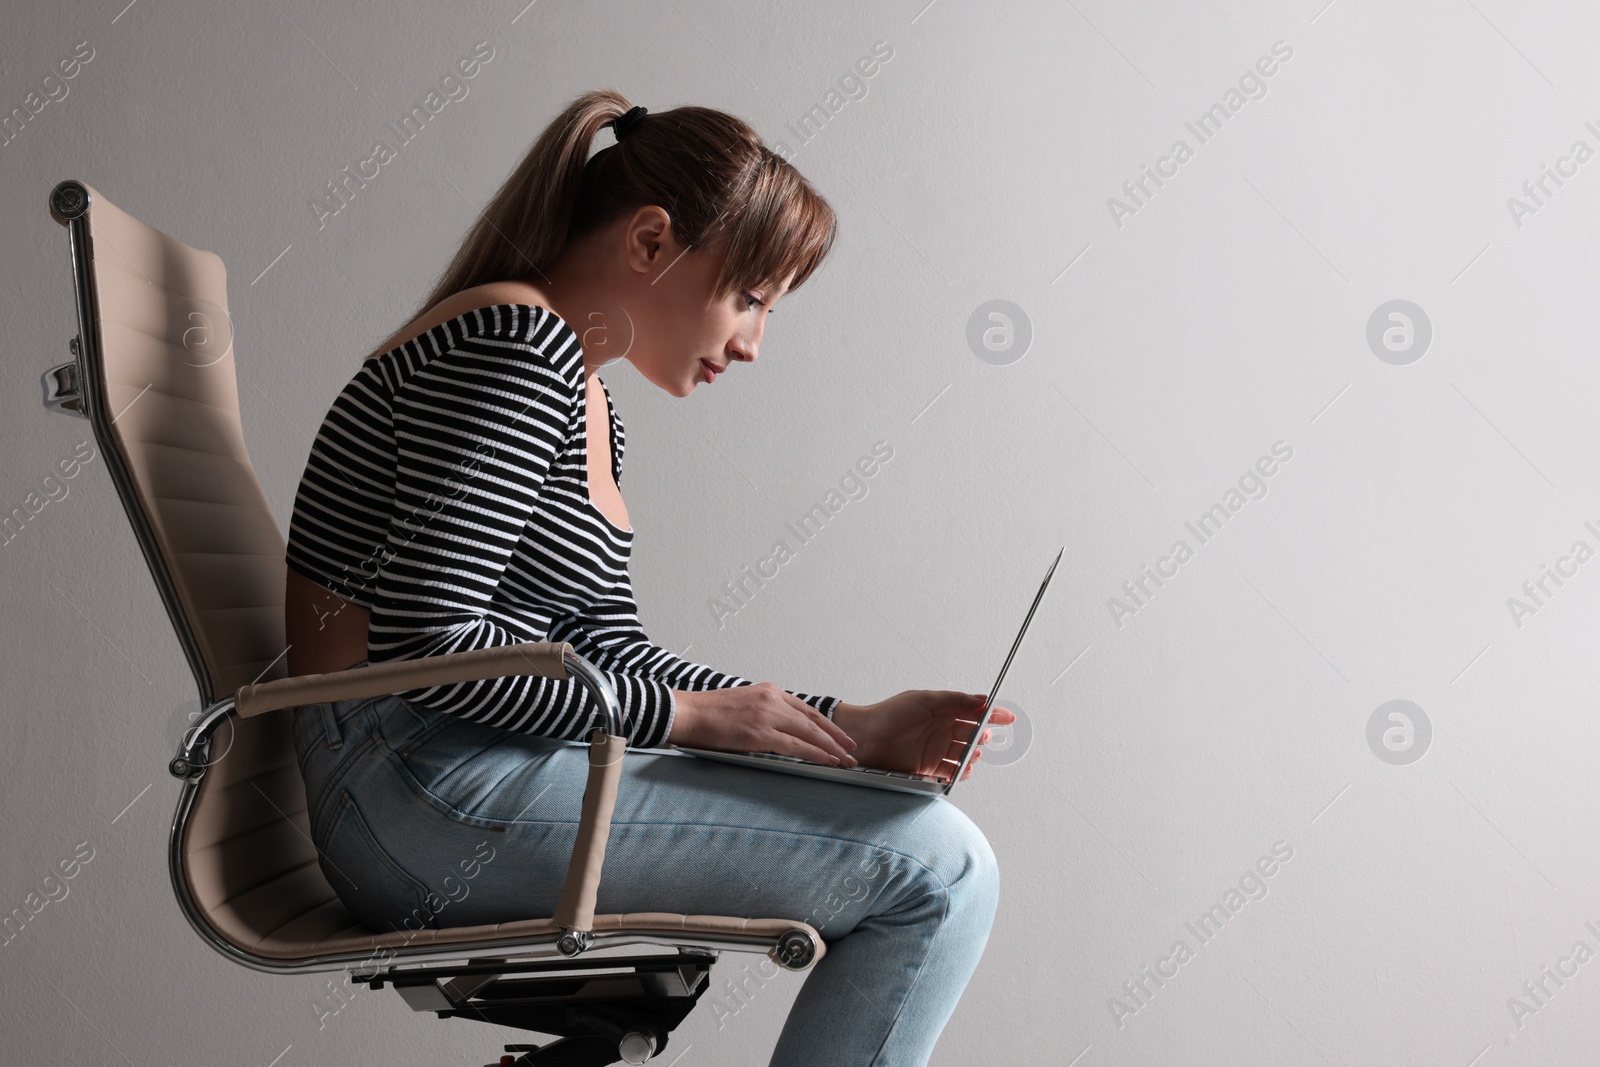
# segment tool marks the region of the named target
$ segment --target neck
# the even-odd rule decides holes
[[[550,308],[576,333],[583,350],[586,382],[603,365],[628,349],[632,336],[631,320],[611,295],[612,291],[587,241],[567,246],[550,267],[529,280],[545,294]]]

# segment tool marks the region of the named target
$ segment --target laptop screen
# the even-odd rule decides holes
[[[1046,573],[984,705],[983,713],[966,742],[960,763],[944,787],[943,792],[948,794],[956,782],[960,780],[971,760],[980,738],[990,719],[995,701],[1006,673],[1019,647],[1064,551],[1063,545]]]

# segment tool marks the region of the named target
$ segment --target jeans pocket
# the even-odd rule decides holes
[[[333,818],[320,853],[325,876],[357,921],[379,932],[402,929],[402,922],[412,929],[433,925],[432,918],[437,906],[430,906],[431,891],[393,858],[377,840],[358,803],[348,789],[339,788],[339,809]]]

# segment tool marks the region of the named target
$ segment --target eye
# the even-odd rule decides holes
[[[752,307],[761,305],[762,302],[756,294],[747,292],[743,294],[747,304],[747,310]]]

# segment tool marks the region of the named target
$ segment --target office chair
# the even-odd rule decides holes
[[[248,457],[239,410],[234,348],[223,261],[138,221],[82,181],[65,180],[52,189],[49,209],[69,234],[77,320],[71,360],[43,373],[45,407],[87,419],[197,685],[199,714],[168,766],[181,787],[169,838],[169,871],[179,908],[204,942],[235,963],[269,973],[345,972],[374,990],[390,984],[413,1010],[556,1035],[549,1045],[508,1045],[500,1063],[570,1067],[651,1060],[704,992],[721,951],[765,953],[786,970],[807,971],[827,950],[817,931],[802,920],[660,913],[594,914],[609,826],[627,744],[619,703],[609,679],[564,642],[526,643],[290,678],[285,676],[285,543]],[[577,678],[605,710],[606,723],[588,736],[590,764],[578,832],[556,914],[498,924],[381,932],[359,925],[333,890],[310,838],[306,794],[291,736],[293,707],[332,700],[374,697],[422,687],[510,675]],[[652,947],[645,954],[606,954],[628,944]]]

